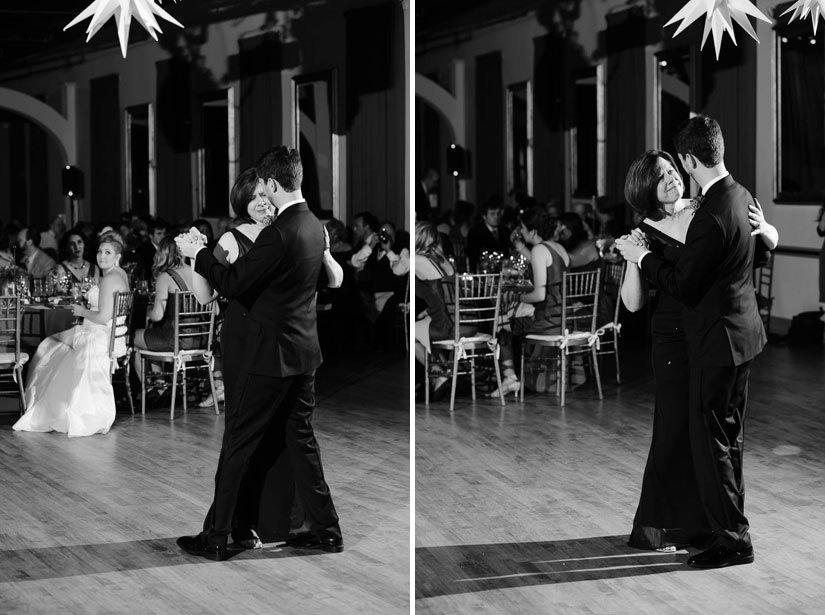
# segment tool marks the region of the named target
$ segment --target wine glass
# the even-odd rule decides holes
[[[80,305],[84,302],[82,300],[84,292],[80,283],[73,283],[70,288],[70,293],[74,304]],[[79,325],[82,321],[80,316],[75,315],[75,316],[72,322],[73,325]]]

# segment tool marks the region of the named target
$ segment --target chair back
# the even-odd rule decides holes
[[[20,295],[0,295],[0,352],[13,353],[15,362],[20,361],[20,328],[21,322],[20,299]]]
[[[452,244],[456,271],[461,273],[469,271],[469,263],[466,251],[467,245],[466,237],[461,239],[453,239]]]
[[[466,274],[456,274],[454,283],[455,319],[455,336],[454,341],[458,342],[461,336],[460,329],[462,325],[472,325],[481,332],[490,333],[494,338],[498,330],[501,296],[501,274]]]
[[[200,305],[192,291],[183,291],[175,290],[172,297],[175,302],[174,319],[174,355],[178,355],[181,350],[209,350],[213,335],[216,306],[217,302],[213,301],[206,305]]]
[[[128,339],[131,326],[131,321],[134,292],[129,291],[127,292],[114,292],[113,313],[112,323],[108,351],[109,358],[114,364],[119,357],[125,354],[117,351],[120,347],[125,350],[128,346]]]
[[[621,286],[623,281],[627,265],[625,259],[617,262],[604,261],[602,281],[604,289],[605,296],[610,297],[614,302],[613,324],[618,323],[619,318]]]
[[[562,332],[595,332],[598,308],[598,302],[601,274],[601,268],[592,271],[574,272],[566,272],[564,275],[562,295],[562,321],[561,328]]]

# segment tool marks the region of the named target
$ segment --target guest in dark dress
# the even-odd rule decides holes
[[[690,545],[703,546],[710,537],[711,530],[700,498],[689,436],[689,359],[683,324],[683,304],[666,292],[657,290],[651,325],[652,346],[651,357],[655,381],[653,431],[651,445],[643,476],[641,493],[628,545],[642,549],[672,550]],[[631,237],[640,243],[647,242],[649,250],[665,261],[674,264],[678,263],[690,225],[697,208],[696,202],[681,198],[685,187],[675,162],[667,152],[651,150],[639,157],[630,167],[625,184],[625,197],[630,206],[644,218]],[[648,283],[635,264],[630,262],[621,291],[621,298],[630,312],[639,311],[648,301]],[[776,247],[765,233],[763,246]],[[770,226],[763,221],[753,225],[765,231]]]
[[[83,283],[87,278],[91,278],[94,284],[98,283],[100,276],[100,268],[96,263],[86,258],[87,238],[80,230],[72,229],[63,235],[60,242],[60,255],[62,259],[55,270],[56,275],[65,278],[67,273],[70,277],[71,283]]]
[[[192,277],[191,267],[185,263],[172,237],[163,237],[156,252],[152,269],[155,280],[155,300],[147,315],[149,320],[156,324],[151,327],[135,331],[134,347],[154,351],[172,351],[174,347],[174,291],[189,291]],[[136,361],[136,371],[139,378],[143,377],[140,368],[141,361]],[[198,342],[197,338],[190,338],[187,342],[193,345]]]

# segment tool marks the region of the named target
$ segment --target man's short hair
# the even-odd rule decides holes
[[[377,232],[380,228],[380,224],[378,219],[375,215],[370,212],[362,212],[354,216],[353,221],[358,220],[356,219],[361,218],[364,225],[369,227],[373,232]]]
[[[170,227],[168,223],[163,219],[159,217],[151,219],[148,225],[148,233],[151,234],[158,230],[164,230],[168,232]]]
[[[25,227],[23,228],[25,240],[31,240],[35,247],[39,247],[41,242],[41,234],[36,228],[30,227]]]
[[[255,164],[256,174],[265,182],[272,178],[278,182],[286,191],[293,192],[300,189],[303,176],[302,162],[298,150],[281,145],[270,148],[260,155]]]
[[[490,210],[495,209],[503,209],[503,203],[500,195],[494,195],[486,200],[479,206],[478,211],[478,216],[484,217]]]
[[[714,119],[703,115],[698,115],[682,123],[674,139],[674,145],[677,153],[683,156],[690,154],[696,157],[698,161],[706,167],[713,167],[722,162],[724,157],[724,142],[720,126]]]

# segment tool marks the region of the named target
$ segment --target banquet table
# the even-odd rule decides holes
[[[40,341],[51,335],[68,329],[73,326],[74,318],[72,311],[72,305],[63,303],[55,305],[47,303],[32,303],[23,307],[21,318],[21,345],[36,348]]]

